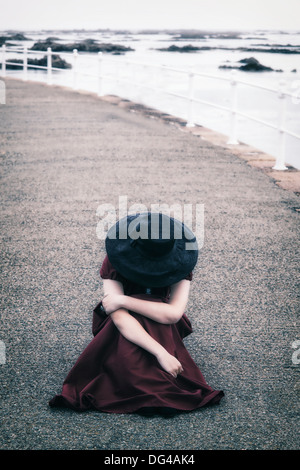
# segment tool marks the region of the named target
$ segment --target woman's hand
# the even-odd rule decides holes
[[[183,368],[181,364],[175,357],[170,354],[164,349],[156,356],[156,357],[158,361],[163,369],[174,377],[176,378],[178,374],[182,373],[183,372]]]
[[[102,304],[104,308],[107,315],[108,315],[119,309],[123,307],[123,299],[124,295],[118,294],[114,294],[108,293],[110,294],[105,294],[102,300]]]

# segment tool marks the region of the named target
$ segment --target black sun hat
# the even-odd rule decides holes
[[[122,276],[131,281],[146,287],[163,287],[171,285],[183,279],[192,271],[196,264],[198,256],[198,250],[196,238],[192,231],[183,223],[162,213],[149,212],[125,216],[109,229],[105,242],[107,256],[112,265]]]

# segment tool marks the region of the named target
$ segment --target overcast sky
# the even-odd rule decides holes
[[[156,29],[169,29],[173,28],[196,29],[251,30],[255,29],[300,30],[300,0],[0,0],[0,29],[28,30],[33,29],[101,29],[105,28],[116,29]]]

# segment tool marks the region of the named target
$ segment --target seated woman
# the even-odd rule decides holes
[[[198,254],[195,237],[185,225],[175,219],[159,214],[148,213],[125,217],[119,221],[109,232],[106,239],[106,255],[99,273],[103,280],[104,296],[93,312],[93,339],[82,353],[64,381],[61,394],[54,397],[49,403],[52,407],[66,406],[79,411],[91,409],[113,413],[158,413],[166,414],[197,409],[209,404],[218,403],[224,394],[219,390],[213,390],[206,382],[202,374],[185,347],[182,339],[192,332],[191,324],[184,312],[188,301],[192,271],[196,265]],[[163,227],[165,222],[170,229],[167,235]],[[194,249],[186,249],[192,239]]]

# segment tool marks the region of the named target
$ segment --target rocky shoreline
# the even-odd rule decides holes
[[[57,42],[56,38],[48,38],[43,41],[38,41],[29,49],[32,50],[46,51],[50,47],[53,52],[71,52],[75,49],[79,52],[83,52],[94,53],[103,52],[115,54],[119,54],[134,50],[132,48],[117,44],[105,43],[99,43],[93,39],[86,39],[81,41],[70,43],[65,44]]]
[[[166,47],[154,48],[151,50],[183,54],[216,51],[224,51],[248,53],[295,54],[300,54],[300,45],[294,45],[290,43],[280,44],[278,40],[268,44],[265,38],[259,36],[247,39],[256,39],[256,41],[246,47],[242,47],[245,43],[239,43],[235,46],[235,42],[231,43],[226,41],[223,45],[215,42],[209,43],[205,42],[209,40],[244,40],[244,34],[240,32],[225,31],[221,32],[193,30],[160,30],[152,31],[141,31],[135,34],[169,34],[171,41],[176,42]],[[27,51],[46,51],[50,47],[53,54],[52,59],[52,67],[64,69],[72,67],[57,54],[66,52],[71,53],[76,49],[80,53],[97,53],[101,52],[116,55],[120,55],[136,50],[125,45],[106,42],[99,42],[98,40],[90,38],[68,42],[60,37],[59,31],[46,31],[49,35],[46,39],[34,40],[21,32],[15,31],[7,31],[5,35],[0,36],[0,46],[4,44],[8,46],[16,45],[21,41],[31,41]],[[219,69],[235,69],[247,72],[284,72],[280,69],[275,70],[268,66],[263,65],[255,58],[250,56],[235,63],[227,63],[228,61],[218,66]],[[28,66],[45,66],[47,62],[46,55],[41,59],[28,59]],[[7,68],[16,69],[22,64],[22,60],[12,59],[6,59],[12,64],[7,64]],[[94,32],[121,34],[130,34],[130,31],[112,31],[108,29],[106,30],[95,30]],[[191,41],[191,43],[183,44],[179,41]],[[260,44],[259,39],[265,40]],[[294,68],[291,72],[298,72]]]
[[[52,52],[71,52],[75,49],[79,52],[84,52],[93,53],[104,52],[114,54],[124,54],[125,52],[134,51],[131,47],[127,47],[119,44],[105,43],[100,43],[93,39],[88,38],[83,40],[65,44],[65,43],[60,42],[59,43],[60,39],[56,37],[49,37],[44,40],[40,40],[34,43],[32,47],[29,48],[29,50],[46,51],[50,47],[52,50]],[[15,44],[8,42],[10,41],[20,41],[31,40],[20,33],[11,35],[5,36],[0,36],[0,46],[4,45],[11,46]]]
[[[133,51],[134,49],[117,44],[103,43],[99,43],[93,39],[86,39],[81,41],[65,44],[57,42],[60,38],[53,37],[49,37],[43,41],[37,41],[27,50],[38,51],[47,51],[50,46],[52,52],[73,52],[75,48],[79,52],[95,53],[102,52],[110,53],[114,55],[119,55],[129,51]],[[52,58],[52,68],[69,69],[73,67],[58,55],[53,53]],[[18,33],[10,36],[0,36],[0,46],[4,44],[13,45],[6,41],[19,41],[30,40],[22,34]],[[27,62],[29,68],[32,66],[40,66],[47,67],[47,57],[46,55],[39,59],[33,59],[29,58]],[[7,69],[16,70],[23,66],[23,59],[9,59],[8,57],[6,67]],[[0,69],[2,68],[2,64],[0,64]]]
[[[71,64],[68,63],[58,55],[54,54],[52,56],[52,67],[55,68],[64,69],[68,69],[72,68]],[[20,70],[20,68],[23,68],[23,60],[21,59],[7,59],[6,69],[15,70]],[[30,66],[40,66],[47,67],[47,57],[46,55],[39,59],[31,59],[29,58],[27,62],[28,68],[30,68]],[[0,64],[0,69],[2,68],[2,64]]]
[[[25,36],[25,35],[21,33],[17,33],[15,34],[14,34],[6,36],[0,36],[0,46],[4,45],[2,44],[10,45],[12,45],[6,42],[8,41],[20,41],[31,40]]]
[[[215,46],[194,46],[190,44],[182,46],[178,46],[173,44],[166,48],[159,48],[155,50],[166,52],[195,52],[208,51],[221,50],[243,52],[260,52],[269,53],[292,54],[300,54],[300,46],[288,46],[290,47],[285,46],[275,47],[270,46],[266,47],[236,47],[238,48],[233,47]]]

